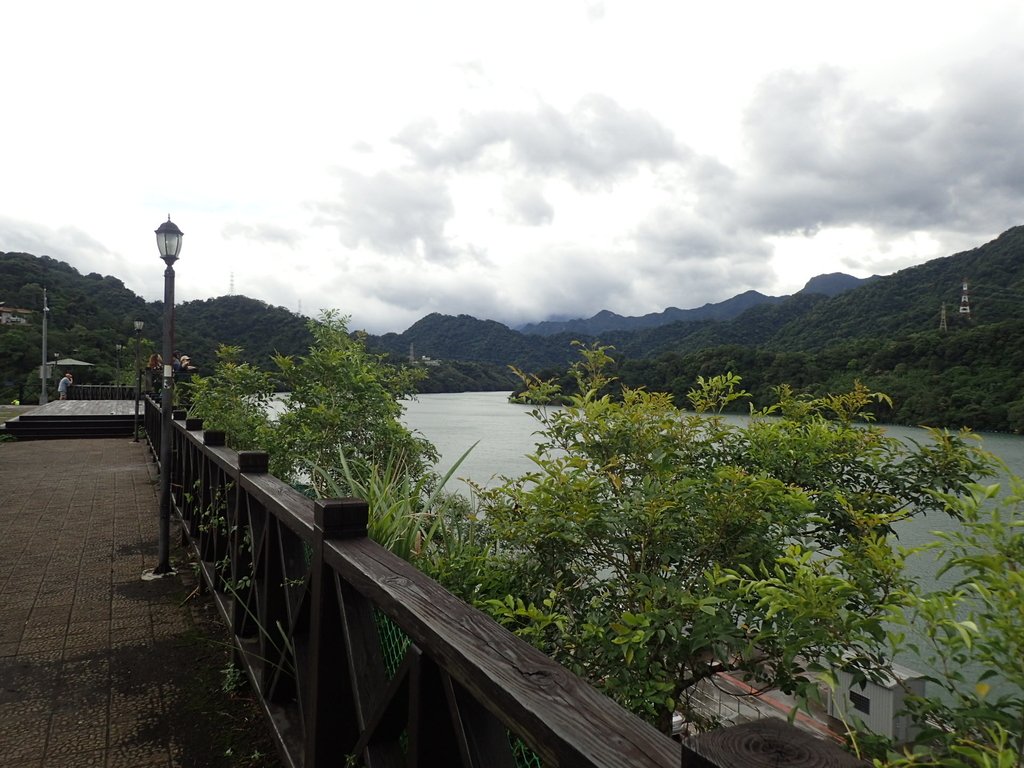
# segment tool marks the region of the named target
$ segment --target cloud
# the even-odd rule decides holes
[[[505,195],[511,218],[514,222],[532,226],[537,226],[551,223],[554,217],[554,208],[544,196],[543,191],[535,184],[525,181],[520,181],[507,185]]]
[[[696,213],[675,209],[663,208],[654,212],[639,224],[636,231],[636,256],[630,261],[632,269],[652,286],[652,290],[665,300],[664,306],[688,307],[711,301],[717,301],[771,281],[772,273],[770,264],[771,248],[757,232],[730,229],[728,222],[703,217]]]
[[[224,225],[220,233],[227,239],[240,238],[264,244],[283,245],[293,249],[302,241],[302,235],[297,231],[271,224],[246,224],[239,222],[231,222]]]
[[[383,256],[411,258],[431,262],[448,262],[457,258],[459,253],[445,235],[445,224],[455,214],[452,199],[443,180],[412,170],[401,172],[385,171],[367,176],[348,169],[339,169],[337,173],[340,183],[338,200],[313,204],[318,214],[314,223],[336,228],[341,242],[349,248],[354,249],[364,245],[381,252]]]
[[[868,226],[881,232],[974,227],[990,232],[993,210],[1007,226],[1013,222],[1024,187],[1024,161],[1019,138],[1024,130],[1024,95],[1015,76],[1024,64],[1020,52],[993,61],[977,61],[945,72],[933,104],[913,107],[896,99],[871,97],[856,88],[849,73],[828,67],[811,72],[780,72],[764,80],[756,91],[744,121],[750,163],[734,190],[744,212],[743,222],[771,234],[802,232],[810,235],[825,227]]]
[[[645,110],[627,110],[612,98],[592,93],[583,98],[569,111],[563,112],[543,103],[532,112],[489,111],[464,116],[456,129],[445,135],[433,121],[423,121],[409,125],[395,136],[395,142],[409,150],[418,164],[429,169],[447,168],[454,169],[474,164],[491,165],[514,165],[528,172],[544,175],[560,173],[580,185],[609,180],[634,172],[639,166],[678,159],[682,153],[670,131]]]

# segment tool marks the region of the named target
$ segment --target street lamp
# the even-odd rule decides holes
[[[142,376],[142,370],[140,366],[140,344],[141,334],[144,324],[140,319],[133,322],[135,335],[135,369],[137,374],[137,378],[135,390],[135,401],[133,441],[139,442],[138,433],[139,407]]]
[[[161,400],[160,479],[158,564],[152,573],[157,576],[173,573],[169,560],[170,518],[171,500],[170,474],[171,470],[171,436],[174,380],[171,362],[174,342],[174,264],[178,257],[184,233],[168,219],[155,231],[160,257],[166,264],[164,276],[163,331],[163,376]]]
[[[125,345],[118,343],[115,344],[116,356],[116,375],[115,384],[117,387],[121,387],[121,353]]]

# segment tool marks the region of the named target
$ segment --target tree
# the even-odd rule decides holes
[[[241,349],[221,346],[215,371],[211,377],[195,376],[188,386],[192,415],[203,418],[207,428],[226,430],[228,444],[238,450],[262,448],[270,454],[270,469],[275,475],[289,482],[309,482],[344,490],[351,475],[364,479],[372,464],[393,465],[396,471],[419,475],[436,456],[430,443],[415,436],[400,422],[401,398],[411,395],[420,371],[385,364],[382,359],[367,352],[362,341],[347,334],[347,320],[332,311],[308,323],[314,342],[306,356],[277,355],[274,359],[278,369],[275,377],[241,360]],[[273,397],[275,380],[280,380],[288,393],[277,416],[271,416],[269,405]],[[337,458],[340,450],[348,467],[346,472]],[[309,476],[313,466],[321,470]]]
[[[859,386],[844,394],[813,399],[779,388],[779,403],[755,414],[747,426],[728,421],[720,414],[745,396],[735,375],[701,378],[689,397],[693,412],[679,411],[668,395],[624,387],[615,392],[606,347],[588,347],[573,370],[579,393],[568,397],[565,408],[534,410],[541,427],[534,472],[491,489],[477,488],[480,509],[475,540],[481,543],[475,568],[453,567],[440,552],[431,570],[452,589],[485,609],[624,705],[668,730],[674,709],[682,708],[694,723],[701,719],[687,699],[699,682],[730,671],[810,700],[838,665],[861,677],[880,674],[886,665],[886,623],[901,611],[907,592],[900,556],[887,535],[896,519],[942,509],[930,490],[961,494],[967,482],[990,470],[990,461],[965,436],[936,432],[929,446],[906,446],[867,423],[870,404],[884,398]],[[527,376],[526,398],[537,403],[565,397],[559,386]],[[461,566],[474,559],[460,551]]]
[[[189,416],[203,419],[205,429],[224,431],[227,445],[236,450],[265,450],[272,442],[272,423],[267,413],[275,391],[269,374],[247,363],[240,362],[242,349],[231,346],[221,346],[218,351],[216,365],[208,376],[195,375],[183,386],[191,403],[189,410]]]
[[[283,480],[294,481],[314,465],[323,471],[312,478],[317,485],[322,483],[327,472],[336,488],[346,488],[346,474],[338,464],[338,451],[343,449],[348,464],[357,477],[365,475],[373,465],[398,464],[413,475],[421,474],[427,462],[436,459],[435,451],[427,441],[412,434],[399,420],[402,410],[400,399],[414,394],[415,383],[423,374],[419,369],[389,365],[383,359],[368,352],[361,338],[351,338],[347,328],[347,319],[330,310],[309,325],[314,340],[307,355],[298,357],[278,355],[274,359],[288,395],[284,410],[279,417],[271,453],[271,471]]]
[[[1024,519],[1024,479],[1010,476],[1006,492],[998,485],[968,485],[968,495],[938,494],[950,513],[962,520],[960,529],[937,534],[937,540],[921,549],[932,551],[940,565],[940,574],[953,571],[958,579],[949,587],[910,593],[906,623],[921,629],[922,641],[913,648],[927,659],[934,671],[927,679],[940,689],[940,694],[911,700],[910,711],[921,729],[914,749],[892,761],[896,765],[939,765],[953,768],[981,766],[1024,766]],[[894,637],[897,643],[905,642],[901,634]]]

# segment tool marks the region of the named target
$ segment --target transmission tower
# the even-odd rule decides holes
[[[941,306],[940,322],[939,327],[940,331],[948,331],[946,309],[946,305],[943,303]]]
[[[229,295],[234,295],[235,290],[234,289],[234,275],[233,270],[230,274],[229,287]]]
[[[969,300],[969,292],[967,279],[965,277],[962,284],[962,291],[961,302],[959,310],[960,315],[965,315],[966,319],[970,319],[971,315]]]

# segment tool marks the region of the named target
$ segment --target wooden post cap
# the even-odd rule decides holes
[[[689,739],[685,743],[682,765],[686,768],[774,768],[781,766],[804,768],[863,768],[868,764],[845,752],[837,745],[806,732],[778,718],[767,717],[750,723],[714,730]]]
[[[226,437],[226,433],[222,430],[205,430],[203,438],[205,446],[222,447],[225,445]]]
[[[269,456],[266,452],[260,451],[241,451],[238,454],[239,471],[246,473],[264,473],[268,472],[269,464]]]
[[[368,524],[368,505],[365,500],[349,497],[347,498],[317,499],[314,503],[314,524],[316,528],[322,530],[325,539],[349,538],[359,538],[367,536]]]

